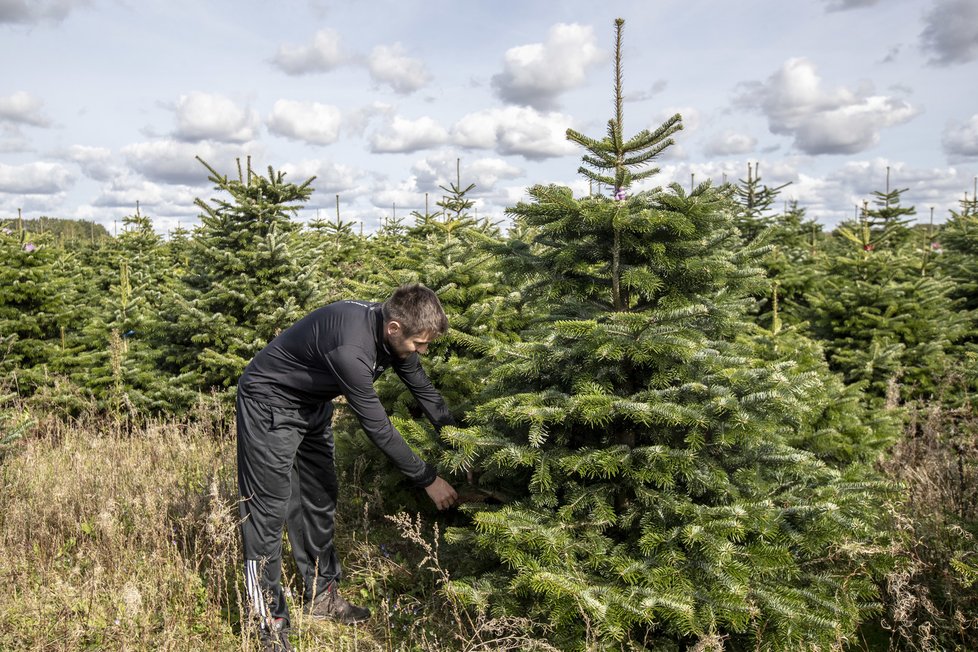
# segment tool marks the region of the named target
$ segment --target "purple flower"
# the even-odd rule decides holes
[[[37,248],[37,246],[32,242],[28,242],[23,245],[23,250],[28,253],[30,253],[34,252]]]
[[[0,232],[4,235],[10,235],[13,233],[12,232],[9,228],[3,227],[4,228],[0,228]]]
[[[628,196],[624,188],[620,188],[616,190],[614,198],[618,201],[622,201],[626,200]]]
[[[931,248],[934,253],[938,254],[942,254],[943,250],[941,244],[938,242],[932,242],[931,244]]]

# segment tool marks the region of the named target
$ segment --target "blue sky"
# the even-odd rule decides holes
[[[461,158],[462,182],[474,182],[478,213],[498,220],[535,183],[563,183],[583,195],[589,187],[576,172],[581,152],[563,138],[568,126],[600,138],[612,113],[613,20],[624,17],[625,134],[656,126],[675,111],[683,114],[685,129],[659,161],[652,183],[745,177],[748,162],[759,162],[763,180],[772,185],[790,182],[781,198],[796,199],[817,219],[832,226],[885,184],[886,167],[921,221],[944,221],[978,176],[978,0],[629,0],[601,3],[579,1],[311,0],[204,2],[185,0],[0,0],[0,218],[49,216],[93,219],[109,227],[139,206],[161,232],[198,221],[194,198],[216,196],[196,155],[230,175],[237,157],[251,156],[255,169],[283,168],[295,182],[316,175],[314,196],[299,217],[332,216],[339,193],[342,217],[373,229],[393,212],[402,217],[438,200]]]

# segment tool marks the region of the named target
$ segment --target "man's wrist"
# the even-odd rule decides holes
[[[424,466],[424,470],[422,474],[416,478],[414,482],[415,486],[422,488],[426,488],[435,482],[438,476],[437,469],[427,462],[423,462]]]

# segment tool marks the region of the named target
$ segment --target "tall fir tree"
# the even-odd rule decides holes
[[[801,317],[810,323],[810,334],[824,344],[831,367],[842,374],[849,383],[864,382],[879,402],[894,402],[931,396],[940,388],[942,380],[955,364],[950,349],[967,334],[967,315],[959,310],[951,295],[953,284],[943,277],[922,273],[921,258],[905,216],[914,214],[914,208],[900,205],[901,190],[889,190],[889,172],[886,192],[874,192],[876,209],[864,208],[860,221],[844,223],[837,228],[835,241],[812,268],[813,283]]]
[[[734,223],[746,241],[751,242],[764,232],[774,226],[775,221],[772,210],[781,191],[791,183],[786,183],[772,187],[761,182],[760,163],[755,161],[754,165],[748,162],[747,179],[741,179],[733,187],[738,209],[734,217]]]
[[[0,354],[0,369],[7,384],[24,396],[28,396],[41,386],[47,384],[60,355],[61,332],[58,319],[64,308],[63,298],[56,271],[58,252],[50,237],[24,230],[22,220],[0,223]]]
[[[449,319],[450,328],[447,334],[433,343],[423,361],[425,371],[455,414],[462,415],[470,410],[474,401],[484,388],[491,366],[486,354],[503,343],[514,341],[528,318],[517,289],[504,277],[494,250],[505,242],[502,234],[487,218],[477,219],[470,213],[475,203],[470,196],[476,185],[461,183],[461,162],[456,160],[456,180],[440,187],[445,193],[436,203],[437,211],[431,212],[427,196],[424,212],[415,211],[413,225],[406,230],[402,246],[388,259],[374,261],[384,272],[370,278],[363,288],[364,295],[383,301],[399,284],[422,283],[436,292]],[[385,376],[377,381],[377,393],[394,417],[400,431],[414,448],[431,460],[440,453],[440,444],[409,391],[395,376]],[[404,483],[396,472],[383,470],[390,467],[373,447],[357,436],[354,440],[360,458],[372,458],[377,464],[377,479],[384,494],[408,501],[396,488]]]
[[[169,395],[170,379],[158,372],[158,348],[153,344],[158,327],[157,313],[167,293],[173,291],[179,268],[172,263],[161,237],[155,232],[151,219],[141,214],[137,206],[136,212],[124,218],[122,232],[100,248],[101,274],[95,295],[91,299],[93,309],[80,334],[84,342],[84,350],[75,355],[70,366],[73,379],[91,392],[100,408],[117,417],[138,418],[167,412],[176,396]]]
[[[480,554],[486,565],[477,575],[456,582],[455,588],[472,603],[548,620],[561,647],[576,650],[679,650],[727,638],[734,648],[793,650],[842,642],[863,616],[873,590],[861,549],[877,535],[876,488],[863,465],[827,464],[828,452],[816,453],[792,446],[792,432],[809,426],[816,411],[808,399],[824,387],[816,372],[786,374],[791,362],[752,358],[751,348],[737,340],[745,330],[750,296],[765,283],[755,249],[744,248],[733,224],[730,195],[704,183],[687,192],[677,184],[629,196],[629,184],[656,171],[639,168],[668,146],[681,121],[677,116],[658,129],[626,140],[622,137],[621,20],[617,20],[615,54],[615,116],[601,141],[568,130],[568,137],[587,148],[585,175],[615,189],[615,197],[574,198],[569,188],[537,186],[528,191],[533,200],[511,209],[516,219],[537,231],[532,245],[505,261],[510,270],[527,278],[550,318],[498,358],[490,397],[471,415],[474,427],[442,431],[453,448],[441,460],[448,471],[478,470],[481,484],[506,500],[499,507],[469,506],[473,525],[449,531],[450,540]]]
[[[237,179],[229,179],[201,160],[217,190],[231,195],[229,199],[195,200],[202,212],[201,222],[188,246],[186,268],[177,290],[161,306],[162,329],[159,342],[164,368],[175,375],[181,386],[191,391],[223,391],[233,387],[249,360],[274,336],[305,313],[314,294],[314,266],[302,265],[295,253],[298,224],[291,219],[311,194],[313,177],[300,184],[287,182],[284,173],[269,166],[267,178],[252,171],[249,158],[244,171],[239,162]]]
[[[302,235],[303,246],[309,249],[309,253],[317,270],[316,280],[317,292],[313,304],[324,305],[334,301],[353,297],[357,290],[358,281],[366,272],[366,268],[370,262],[365,254],[368,248],[366,240],[357,233],[357,221],[343,219],[340,212],[340,195],[336,195],[335,219],[317,219],[310,222],[308,228]]]
[[[953,296],[962,300],[965,308],[972,311],[978,309],[978,195],[978,178],[976,178],[971,197],[966,191],[957,211],[952,210],[950,219],[943,225],[939,233],[938,241],[933,243],[941,253],[937,266],[946,275],[955,281],[956,286],[952,292]]]

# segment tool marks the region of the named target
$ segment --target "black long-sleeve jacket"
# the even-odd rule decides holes
[[[384,339],[381,304],[356,301],[340,301],[315,310],[282,332],[254,357],[239,380],[238,391],[245,396],[272,406],[292,408],[329,401],[343,394],[368,436],[415,485],[426,487],[436,479],[436,470],[416,455],[390,421],[373,386],[374,382],[388,367],[392,367],[414,396],[430,421],[437,427],[454,423],[444,401],[422,369],[417,352],[402,360],[393,354]]]

